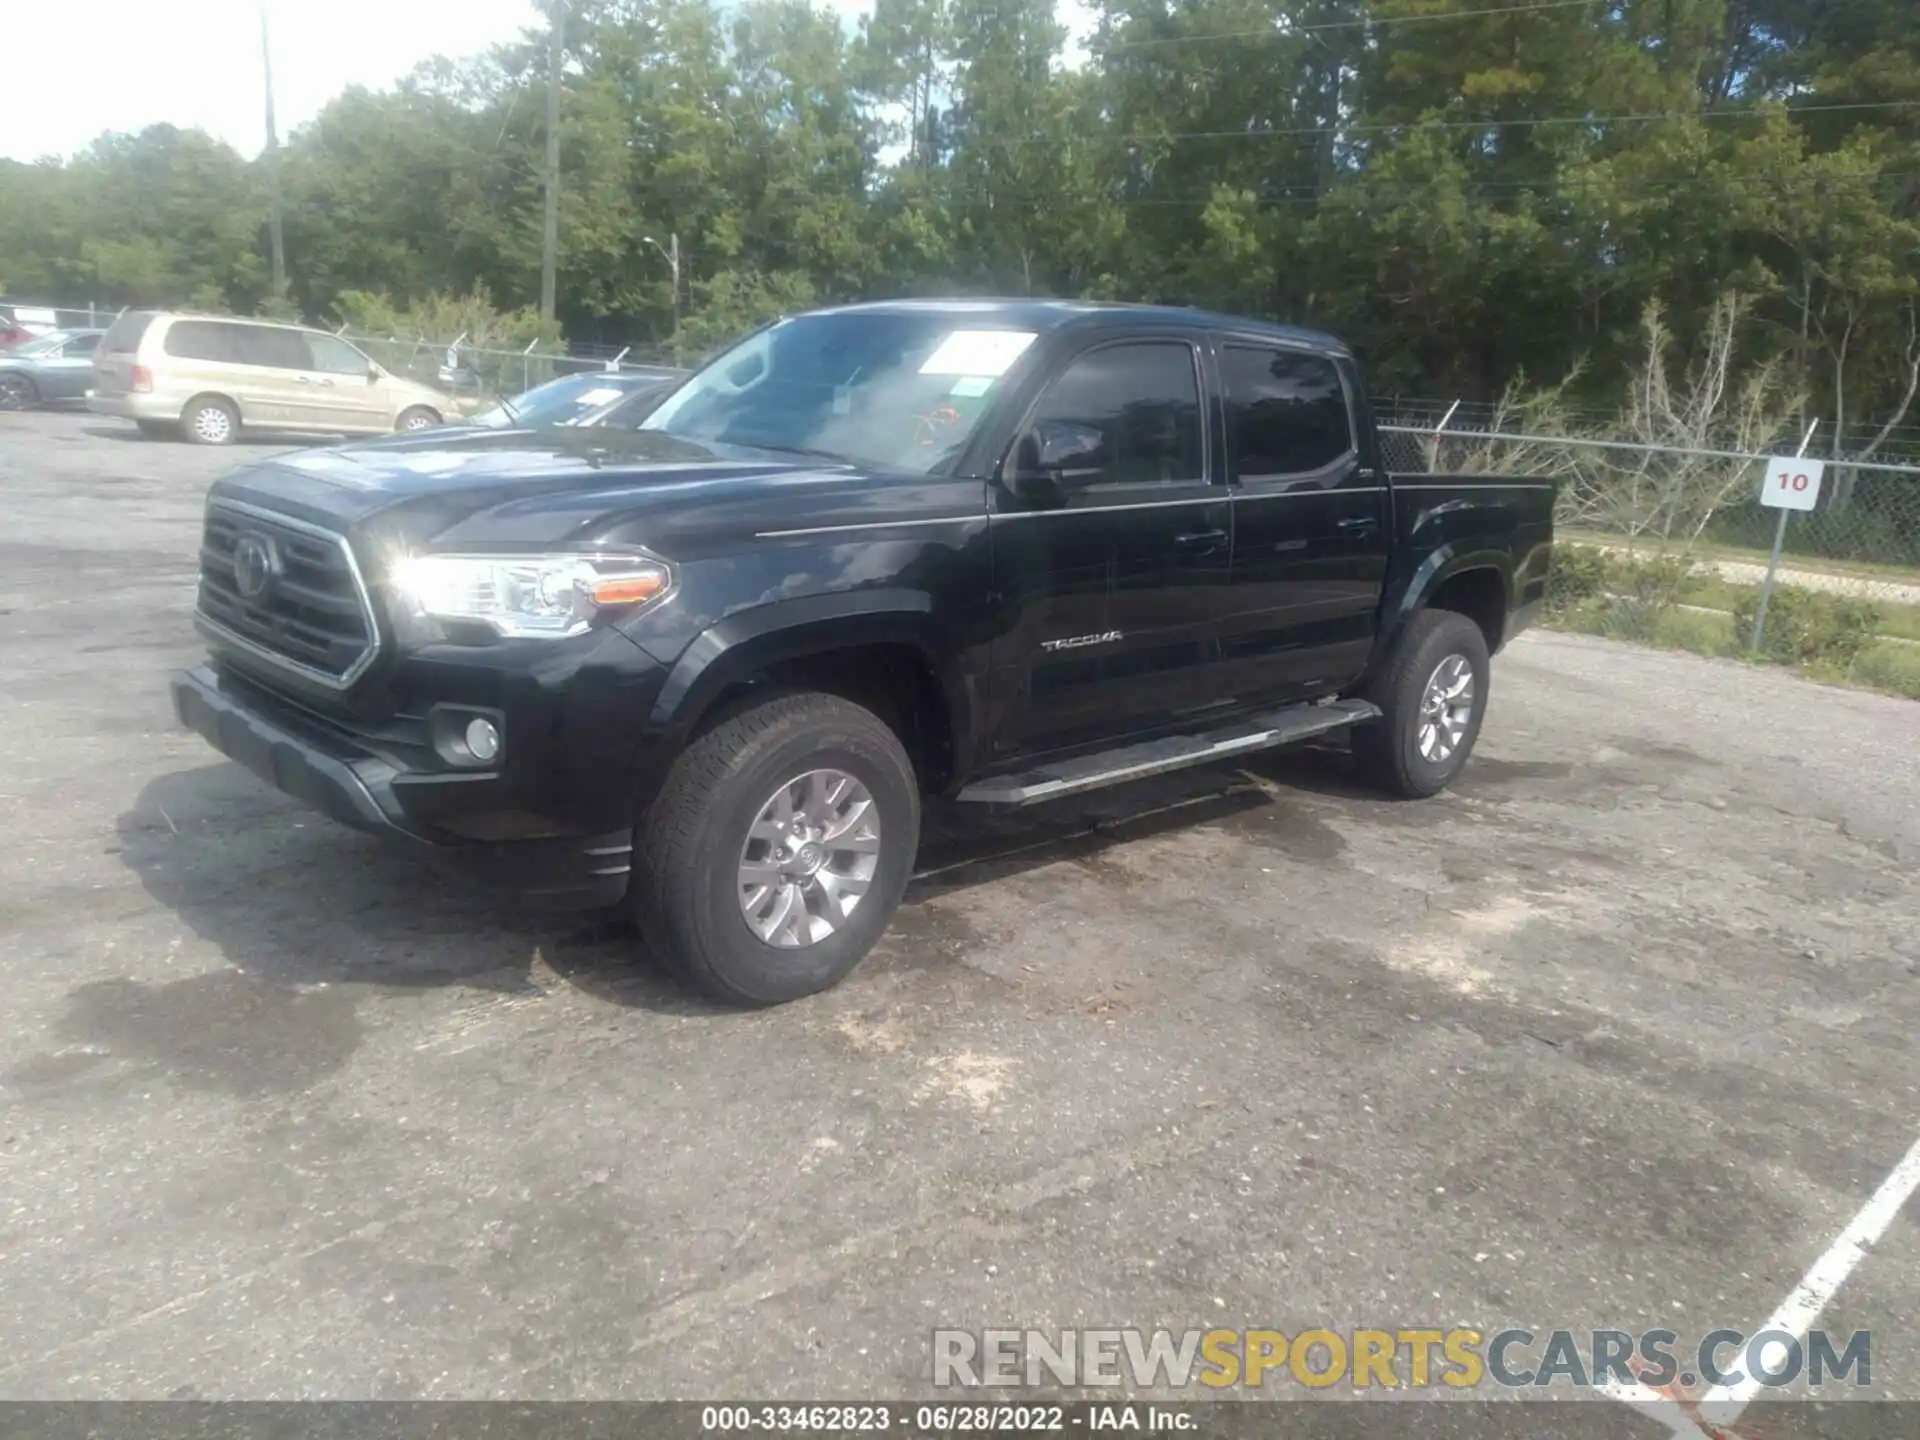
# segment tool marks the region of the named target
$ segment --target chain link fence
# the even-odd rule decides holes
[[[1735,450],[1653,445],[1596,435],[1545,435],[1498,426],[1502,416],[1421,402],[1392,402],[1380,437],[1387,468],[1401,472],[1510,474],[1557,481],[1557,526],[1561,541],[1640,555],[1678,555],[1730,586],[1758,586],[1764,578],[1781,510],[1759,503],[1768,455]],[[1807,454],[1825,465],[1817,505],[1810,511],[1788,513],[1778,582],[1887,605],[1920,607],[1920,435],[1889,432],[1867,458],[1857,435],[1841,446],[1815,445]]]
[[[471,409],[516,396],[562,376],[599,372],[617,372],[677,378],[687,371],[668,362],[664,349],[534,342],[520,349],[469,344],[464,336],[448,341],[416,336],[378,335],[348,329],[337,332],[388,370],[445,391]]]

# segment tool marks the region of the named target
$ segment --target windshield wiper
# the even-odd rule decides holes
[[[810,447],[753,440],[724,440],[719,443],[738,445],[744,448],[760,449],[818,459],[839,465],[851,465],[856,463],[844,455]]]

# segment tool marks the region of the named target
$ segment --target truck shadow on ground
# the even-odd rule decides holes
[[[244,1009],[279,991],[317,1010],[320,987],[357,986],[399,992],[439,986],[532,997],[557,980],[619,1005],[684,1016],[733,1013],[700,997],[649,954],[630,919],[620,912],[543,913],[511,904],[406,847],[344,828],[274,793],[236,764],[218,764],[156,778],[118,820],[118,855],[151,897],[222,954],[241,978],[194,975],[180,985],[240,988]],[[1085,861],[1112,847],[1285,804],[1251,778],[1260,771],[1244,766],[1183,771],[1018,812],[984,813],[934,800],[926,807],[919,864],[903,904],[903,916],[927,900],[1065,860]],[[1287,758],[1282,772],[1301,788],[1341,795],[1365,795],[1343,776],[1344,754],[1323,751]],[[137,995],[91,997],[115,1015],[170,1010],[169,998],[149,990]],[[182,996],[204,1018],[210,995]]]

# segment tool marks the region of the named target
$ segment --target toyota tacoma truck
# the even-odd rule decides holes
[[[768,1005],[822,990],[850,972],[886,927],[914,868],[923,797],[1008,808],[1342,730],[1362,774],[1398,797],[1432,796],[1457,776],[1475,744],[1489,694],[1489,660],[1541,604],[1549,568],[1553,486],[1524,479],[1389,473],[1357,361],[1328,335],[1187,310],[1047,301],[925,301],[859,305],[793,316],[759,329],[618,426],[445,430],[278,456],[220,478],[206,504],[195,617],[211,655],[171,682],[179,719],[272,785],[344,823],[412,842],[463,863],[495,888],[568,905],[629,907],[644,945],[727,1002]]]

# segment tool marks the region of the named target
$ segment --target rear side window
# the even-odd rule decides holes
[[[97,335],[78,335],[67,339],[62,348],[62,357],[70,359],[92,355],[101,342],[102,337]]]
[[[238,333],[239,360],[245,364],[284,369],[309,370],[314,368],[304,333],[294,330],[258,325],[236,325],[229,327]]]
[[[1250,481],[1311,474],[1335,463],[1354,449],[1351,420],[1338,369],[1326,356],[1234,345],[1223,348],[1220,358],[1235,479]]]
[[[129,311],[116,318],[106,332],[99,346],[100,352],[129,353],[136,352],[142,339],[157,316],[155,312]]]
[[[207,321],[177,320],[167,329],[163,344],[164,352],[171,357],[225,363],[238,363],[240,358],[235,340],[238,327]]]

